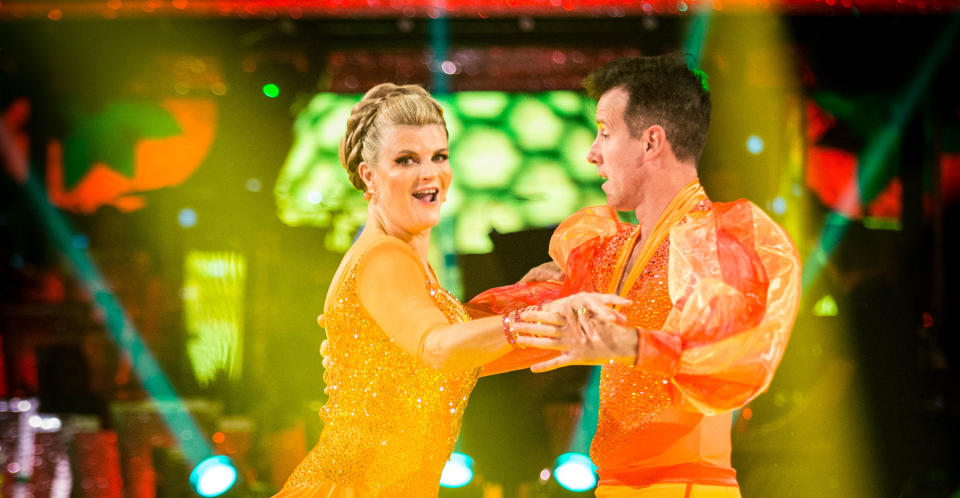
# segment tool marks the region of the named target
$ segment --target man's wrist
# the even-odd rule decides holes
[[[625,330],[626,333],[622,334],[623,339],[619,348],[621,355],[613,361],[632,366],[636,364],[638,351],[639,339],[639,331],[635,328],[629,328],[629,330]]]

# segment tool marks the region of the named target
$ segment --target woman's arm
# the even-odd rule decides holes
[[[358,270],[358,292],[361,303],[371,316],[397,346],[432,368],[448,372],[458,372],[479,367],[504,355],[514,348],[506,339],[502,314],[459,323],[450,324],[430,295],[422,265],[408,245],[394,238],[384,238],[373,243],[362,255]],[[580,294],[549,303],[539,315],[541,322],[514,321],[512,330],[523,338],[522,345],[544,349],[561,349],[567,346],[560,341],[560,327],[566,323],[562,310],[568,308],[589,309],[596,320],[621,321],[624,317],[607,306],[614,304],[622,304],[624,300],[620,297],[597,294]]]
[[[503,329],[502,316],[498,315],[451,325],[431,296],[427,284],[427,278],[421,262],[407,245],[395,238],[384,238],[374,242],[364,251],[358,266],[357,283],[360,302],[374,320],[396,345],[431,368],[449,372],[457,372],[473,369],[504,355],[514,347],[507,342]],[[547,324],[519,323],[514,326],[516,333],[533,334],[549,337],[557,335],[556,326]]]

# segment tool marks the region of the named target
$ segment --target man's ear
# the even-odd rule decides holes
[[[667,146],[667,141],[665,129],[659,125],[651,125],[644,133],[644,145],[645,153],[650,154],[652,157],[661,155]]]

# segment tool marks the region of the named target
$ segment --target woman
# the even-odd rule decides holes
[[[334,277],[324,307],[327,349],[332,365],[327,373],[329,400],[320,413],[325,425],[318,444],[295,470],[278,496],[354,497],[358,496],[423,497],[436,496],[442,467],[454,447],[467,398],[476,381],[479,367],[521,346],[561,349],[559,329],[571,309],[588,310],[595,320],[615,321],[623,318],[606,305],[623,303],[620,297],[584,293],[548,304],[543,311],[554,313],[543,323],[525,323],[519,313],[511,317],[493,316],[471,321],[458,301],[441,288],[427,262],[430,230],[436,224],[452,178],[448,157],[447,133],[440,105],[420,86],[383,84],[371,89],[352,110],[339,154],[353,184],[369,202],[366,227],[344,257]]]

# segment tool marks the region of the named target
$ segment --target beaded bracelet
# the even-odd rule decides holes
[[[520,347],[516,345],[517,335],[513,328],[513,324],[515,320],[519,320],[519,314],[515,312],[512,314],[505,314],[503,317],[503,330],[507,343],[516,348]],[[516,314],[516,317],[512,316]]]
[[[513,327],[515,323],[523,322],[521,314],[526,311],[542,311],[542,305],[534,305],[520,310],[516,310],[513,312],[503,316],[503,329],[505,337],[508,343],[515,348],[523,348],[523,346],[517,346],[516,342],[517,338],[517,334]]]

